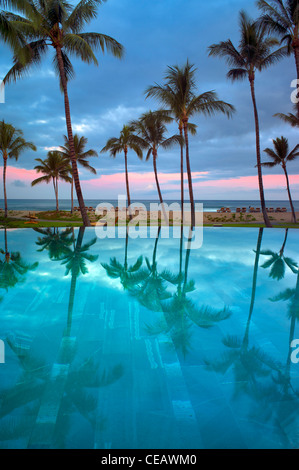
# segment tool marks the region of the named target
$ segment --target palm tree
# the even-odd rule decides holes
[[[110,36],[94,32],[82,32],[84,26],[96,17],[98,6],[102,4],[104,0],[82,0],[74,7],[63,0],[38,0],[34,3],[29,0],[25,2],[20,2],[24,16],[19,17],[18,21],[12,21],[12,25],[17,25],[19,31],[30,41],[23,49],[26,61],[18,52],[14,59],[14,65],[4,78],[4,83],[15,81],[22,76],[33,66],[39,66],[49,47],[54,49],[54,67],[60,79],[60,86],[64,96],[65,114],[72,166],[72,172],[84,226],[90,226],[90,222],[86,211],[79,178],[73,137],[68,89],[68,80],[74,76],[74,70],[69,55],[79,58],[84,62],[98,64],[94,51],[99,48],[103,51],[111,52],[116,57],[121,58],[123,54],[123,46]]]
[[[209,47],[209,56],[215,56],[224,57],[230,69],[226,76],[233,81],[249,79],[251,94],[254,112],[256,139],[256,152],[258,175],[260,198],[264,220],[267,227],[272,227],[266,209],[264,194],[261,160],[260,141],[260,127],[255,92],[255,79],[256,71],[261,71],[272,65],[285,56],[286,52],[285,48],[276,49],[274,52],[273,49],[279,42],[275,39],[267,36],[266,28],[249,18],[245,12],[241,10],[240,15],[240,29],[241,37],[238,50],[233,44],[231,40],[224,41],[218,44],[214,44]]]
[[[282,166],[283,170],[285,174],[288,194],[289,200],[291,206],[293,221],[295,223],[297,223],[296,219],[296,215],[291,195],[290,188],[289,179],[287,169],[287,162],[295,160],[299,155],[299,144],[296,145],[293,150],[289,151],[289,146],[288,139],[282,136],[281,138],[273,139],[274,150],[267,147],[264,151],[271,159],[273,161],[262,163],[262,166],[272,168],[278,165]]]
[[[156,85],[148,87],[145,92],[147,98],[152,97],[156,97],[170,109],[178,125],[179,133],[181,137],[182,141],[180,147],[180,162],[181,184],[181,219],[183,223],[184,205],[184,150],[183,123],[181,117],[180,101],[181,95],[178,90],[177,92],[171,88],[168,84],[162,85]],[[188,129],[191,135],[196,135],[197,131],[197,125],[188,122]]]
[[[299,127],[299,118],[292,113],[285,114],[283,113],[276,113],[274,116],[279,118],[286,123],[292,126],[293,127]]]
[[[28,149],[36,151],[36,147],[32,142],[28,142],[24,139],[22,131],[9,124],[2,120],[0,123],[0,151],[2,155],[3,159],[3,187],[4,191],[5,213],[5,217],[6,219],[8,210],[7,205],[6,178],[6,176],[8,159],[14,159],[17,161],[22,152],[26,151]]]
[[[0,10],[0,37],[4,43],[8,45],[14,53],[18,52],[23,60],[22,51],[26,44],[26,41],[23,35],[19,30],[16,23],[13,22],[19,19],[18,15],[8,11]],[[26,3],[18,0],[0,0],[0,7],[16,9],[21,6],[21,3]]]
[[[176,144],[182,145],[182,140],[180,135],[174,135],[168,138],[165,135],[167,131],[166,124],[172,122],[173,119],[169,116],[169,112],[160,110],[154,112],[150,111],[143,114],[138,121],[133,121],[131,124],[134,130],[142,140],[143,144],[143,147],[148,149],[146,159],[147,162],[152,155],[153,157],[153,165],[157,189],[165,221],[168,221],[158,178],[157,163],[158,151],[159,147],[166,149],[171,147]]]
[[[95,175],[97,170],[91,166],[87,160],[90,157],[98,157],[98,153],[92,149],[86,151],[85,148],[87,144],[88,139],[83,136],[80,137],[77,133],[74,136],[74,142],[75,154],[76,162],[83,167]],[[69,141],[67,136],[63,136],[65,141],[64,146],[59,147],[63,150],[59,151],[64,158],[68,159],[71,164],[71,157],[70,146]],[[74,186],[74,178],[72,173],[71,194],[71,213],[73,213],[74,201],[73,192]]]
[[[297,107],[298,106],[294,105],[294,110],[296,114],[292,113],[285,114],[283,113],[278,113],[274,114],[274,116],[279,118],[284,122],[292,126],[293,127],[299,127],[299,119],[297,111]]]
[[[193,135],[196,130],[195,126],[189,123],[189,118],[196,114],[202,114],[209,116],[219,112],[223,113],[230,117],[234,110],[234,106],[219,100],[217,94],[213,91],[206,92],[196,96],[196,91],[195,74],[196,70],[193,65],[187,61],[186,65],[181,68],[177,66],[169,67],[165,75],[165,85],[161,86],[158,85],[147,88],[146,93],[147,97],[155,97],[166,106],[170,108],[178,124],[181,137],[184,134],[186,149],[186,162],[191,210],[191,225],[195,227],[195,208],[189,150],[189,130]],[[181,199],[183,199],[183,173],[182,146],[181,149]]]
[[[71,172],[71,168],[68,161],[57,151],[49,151],[45,160],[39,159],[35,160],[40,163],[33,168],[38,172],[36,173],[41,173],[44,175],[32,181],[31,186],[35,186],[41,183],[50,183],[52,180],[54,189],[56,201],[56,211],[59,212],[58,189],[58,181],[62,180],[66,182],[71,183],[72,179],[69,175]]]
[[[281,44],[286,43],[288,55],[294,54],[297,74],[297,78],[299,81],[299,21],[298,0],[272,0],[268,1],[262,0],[258,0],[257,3],[258,8],[262,11],[262,15],[259,21],[264,25],[270,34],[277,34],[281,39]],[[299,102],[297,105],[297,116],[299,119]]]
[[[129,211],[131,218],[131,210],[130,208],[131,202],[129,186],[128,168],[128,164],[127,157],[129,148],[134,151],[140,160],[142,159],[143,155],[142,150],[144,147],[144,141],[138,136],[134,134],[132,126],[124,125],[119,138],[110,138],[107,142],[105,147],[101,151],[101,153],[110,152],[111,157],[115,158],[118,153],[124,153],[125,161],[125,167],[126,187],[128,203]]]

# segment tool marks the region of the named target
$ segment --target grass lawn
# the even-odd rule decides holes
[[[4,219],[4,217],[0,217],[0,227],[15,228],[26,228],[49,227],[78,227],[82,226],[82,220],[78,220],[71,218],[66,219],[63,215],[61,217],[55,213],[55,219],[50,213],[48,221],[38,221],[38,223],[28,223],[24,220],[19,220],[15,218],[10,218]],[[230,221],[226,223],[222,221],[213,221],[213,223],[203,224],[207,227],[212,227],[217,224],[226,227],[249,227],[256,228],[265,227],[265,224],[250,222],[252,223],[244,222],[246,221],[231,223]],[[295,228],[299,229],[299,223],[295,224],[289,223],[281,223],[277,222],[272,224],[274,228]],[[171,220],[169,225],[172,226]]]

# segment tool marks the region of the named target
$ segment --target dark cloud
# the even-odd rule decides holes
[[[16,187],[19,188],[25,188],[27,185],[23,182],[20,180],[15,180],[11,182],[11,185]]]

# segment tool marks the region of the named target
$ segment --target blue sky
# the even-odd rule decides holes
[[[88,138],[88,147],[100,151],[110,137],[117,136],[124,124],[149,109],[155,109],[159,106],[154,100],[144,100],[144,90],[149,85],[162,82],[167,65],[183,65],[187,59],[197,67],[198,93],[214,89],[221,99],[234,105],[238,111],[230,121],[224,115],[208,119],[199,115],[192,120],[198,125],[198,136],[191,138],[191,161],[197,199],[258,199],[253,112],[248,81],[233,84],[226,79],[227,66],[223,60],[208,57],[207,51],[208,45],[230,38],[237,46],[239,37],[238,24],[239,11],[243,8],[253,17],[259,15],[254,1],[236,0],[211,0],[207,2],[196,0],[109,0],[99,8],[99,17],[89,25],[87,30],[109,34],[124,45],[126,52],[122,60],[98,54],[99,68],[73,60],[76,76],[68,85],[74,131]],[[1,106],[2,118],[23,130],[26,138],[37,145],[39,151],[25,153],[8,173],[8,194],[10,198],[53,198],[53,187],[45,185],[30,188],[34,158],[45,158],[48,150],[63,144],[63,136],[66,132],[63,99],[52,65],[52,50],[42,66],[17,83],[5,87],[6,101]],[[291,112],[291,81],[296,78],[295,59],[291,56],[256,77],[256,91],[261,123],[261,149],[271,146],[273,138],[283,135],[288,137],[292,148],[298,143],[297,132],[273,117],[274,112]],[[98,173],[96,178],[80,168],[80,173],[85,197],[95,198],[114,197],[125,192],[123,175],[124,167],[122,155],[113,160],[107,155],[101,154],[98,159],[91,159]],[[156,198],[156,193],[151,162],[140,162],[134,154],[129,154],[132,196],[136,198]],[[164,197],[172,199],[179,196],[179,150],[175,149],[160,152],[158,164]],[[266,199],[286,199],[287,195],[281,178],[265,177]],[[299,160],[289,165],[294,199],[299,199]],[[2,46],[0,75],[4,76],[11,65],[11,52]],[[60,197],[69,197],[69,185],[61,184]],[[281,174],[280,168],[265,171],[265,175]],[[170,134],[177,133],[176,127],[169,127]]]

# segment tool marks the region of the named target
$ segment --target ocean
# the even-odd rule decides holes
[[[56,204],[54,199],[8,199],[8,210],[25,210],[40,211],[55,210]],[[195,202],[202,203],[204,212],[215,212],[222,207],[230,208],[234,213],[237,207],[246,207],[247,209],[250,207],[260,207],[260,202],[257,200],[204,200]],[[95,208],[99,203],[112,204],[115,208],[118,204],[117,199],[86,199],[85,202],[86,206]],[[266,201],[266,206],[270,208],[286,207],[289,212],[290,209],[290,205],[288,201],[276,200]],[[61,199],[59,202],[59,206],[60,210],[70,210],[71,202],[69,199]],[[156,200],[132,200],[132,203],[144,204],[148,211],[150,208],[150,204],[159,202]],[[293,201],[296,212],[299,212],[299,201]],[[165,203],[169,204],[181,202],[178,200],[165,200]],[[4,208],[4,200],[0,198],[0,208]],[[75,199],[74,206],[79,205]]]

